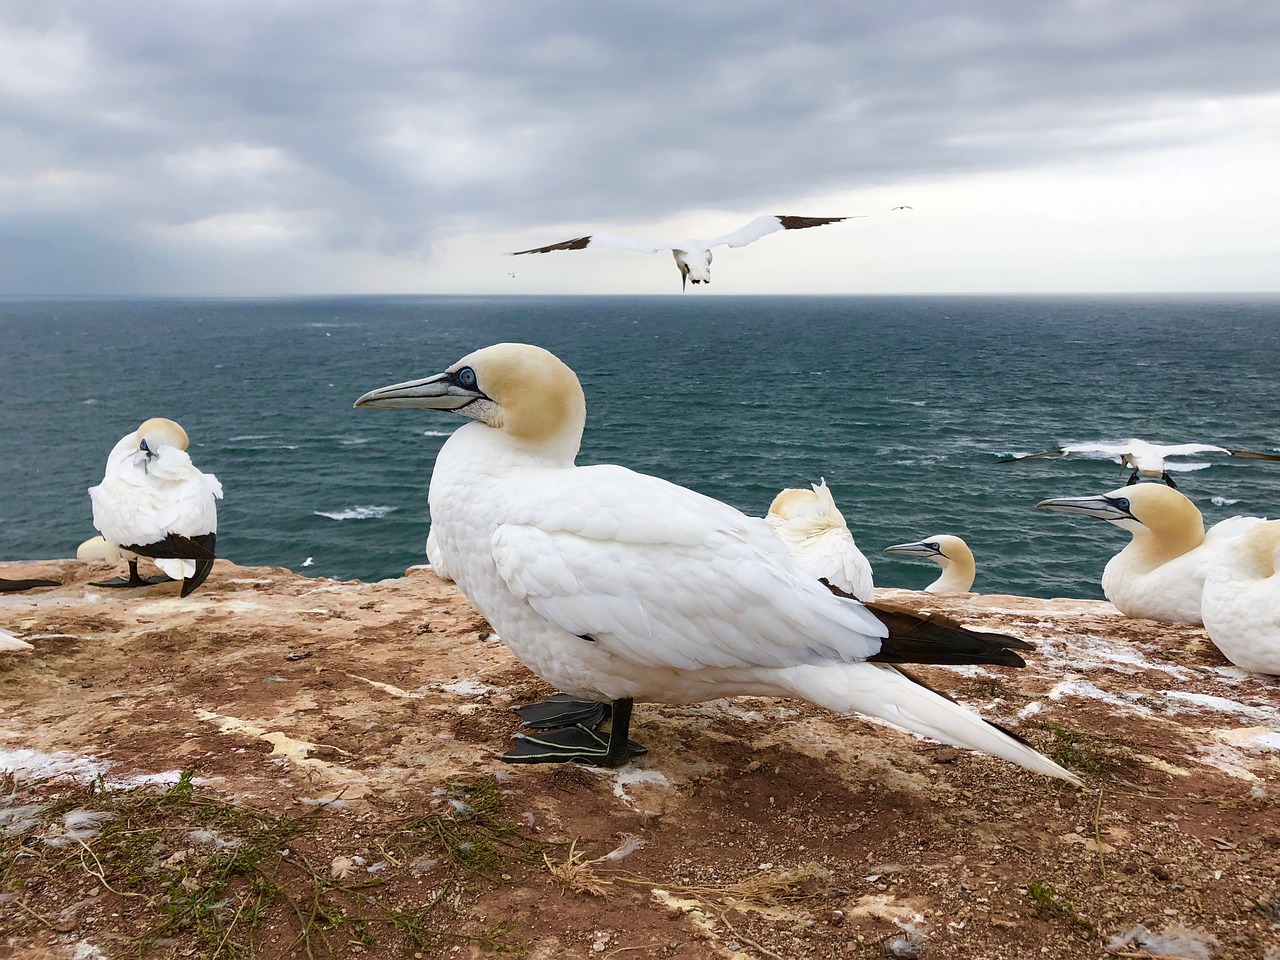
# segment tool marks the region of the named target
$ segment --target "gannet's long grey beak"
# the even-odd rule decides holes
[[[390,385],[367,392],[356,400],[354,406],[389,408],[428,408],[449,411],[456,410],[483,396],[478,391],[460,387],[448,373],[441,373],[427,378]]]
[[[920,541],[893,545],[882,551],[886,554],[893,554],[919,558],[931,559],[942,554],[936,546]]]
[[[1135,519],[1130,512],[1128,499],[1122,497],[1092,496],[1094,497],[1050,499],[1036,504],[1036,509],[1043,509],[1072,515],[1087,516],[1110,521],[1126,519]]]

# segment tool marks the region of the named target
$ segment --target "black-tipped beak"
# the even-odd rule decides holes
[[[1095,496],[1091,497],[1050,499],[1036,504],[1036,509],[1043,509],[1071,515],[1086,516],[1109,521],[1135,519],[1130,511],[1128,499],[1122,497]]]
[[[480,392],[459,386],[448,373],[442,373],[427,378],[390,385],[367,392],[356,400],[354,406],[389,408],[424,408],[454,411],[484,396]]]

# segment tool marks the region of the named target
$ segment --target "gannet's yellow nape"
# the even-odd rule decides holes
[[[866,603],[874,600],[873,572],[869,562],[859,549],[824,479],[810,489],[792,488],[784,489],[774,499],[765,518],[776,534],[806,571]]]
[[[516,763],[581,761],[616,767],[644,749],[627,739],[633,701],[688,703],[742,695],[799,697],[841,712],[869,714],[957,746],[985,751],[1043,774],[1078,783],[1078,778],[1029,746],[894,669],[894,662],[1021,664],[1026,642],[898,612],[875,612],[855,600],[838,597],[800,567],[766,523],[685,488],[614,465],[576,466],[574,462],[586,417],[581,388],[573,371],[544,349],[522,344],[502,344],[476,351],[437,375],[368,392],[356,405],[442,409],[473,419],[446,440],[432,469],[429,496],[433,535],[449,574],[521,662],[564,694],[519,711],[531,729],[503,759]],[[608,716],[608,732],[595,732]]]
[[[90,489],[94,523],[107,545],[118,550],[128,564],[129,575],[93,585],[111,587],[135,587],[173,580],[182,580],[181,596],[186,597],[203,582],[213,568],[217,523],[216,500],[222,498],[222,487],[215,476],[198,471],[186,453],[190,438],[181,426],[168,418],[151,418],[118,441],[109,455],[101,484]],[[139,556],[151,557],[166,576],[156,578],[140,578],[137,565]]]
[[[1218,649],[1235,665],[1254,672],[1280,675],[1280,573],[1280,519],[1256,524],[1245,532],[1226,550],[1220,551],[1208,567],[1202,600],[1202,611],[1205,630]]]
[[[920,541],[894,545],[885,549],[884,553],[928,559],[942,567],[942,573],[936,580],[924,588],[925,592],[944,594],[970,593],[976,574],[976,564],[973,553],[964,540],[957,536],[942,534],[930,536]]]
[[[1204,586],[1206,564],[1251,526],[1262,521],[1258,518],[1236,517],[1222,521],[1206,533],[1201,513],[1192,502],[1177,490],[1163,484],[1141,483],[1125,486],[1100,496],[1046,500],[1036,505],[1040,509],[1106,520],[1132,533],[1132,541],[1106,564],[1101,583],[1105,597],[1127,616],[1140,617],[1171,623],[1201,625],[1201,597]]]

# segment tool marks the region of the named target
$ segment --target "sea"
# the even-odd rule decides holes
[[[1002,458],[1054,448],[1065,442],[1143,439],[1280,452],[1280,296],[643,296],[404,296],[276,299],[0,299],[0,560],[67,557],[94,532],[87,488],[99,482],[111,446],[148,417],[169,416],[187,428],[194,464],[220,478],[218,554],[241,564],[283,566],[309,577],[380,580],[423,561],[429,522],[426,495],[436,454],[462,418],[438,411],[353,409],[353,400],[372,388],[436,373],[478,346],[520,340],[550,348],[578,372],[587,396],[588,420],[579,463],[617,463],[688,486],[759,517],[779,490],[826,480],[861,549],[873,562],[877,585],[921,588],[938,574],[928,562],[882,555],[885,546],[945,532],[965,537],[978,559],[977,591],[1045,597],[1099,598],[1101,569],[1129,536],[1109,523],[1033,510],[1040,499],[1106,493],[1124,482],[1118,462],[1069,458],[1000,463]],[[1174,475],[1211,523],[1236,514],[1280,516],[1280,463],[1204,457]]]

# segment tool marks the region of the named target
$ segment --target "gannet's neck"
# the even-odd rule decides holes
[[[1163,518],[1163,522],[1153,525],[1125,522],[1119,524],[1132,532],[1132,542],[1121,552],[1134,569],[1143,571],[1154,569],[1199,547],[1205,541],[1205,530],[1200,512],[1189,504],[1191,510],[1176,517]]]
[[[970,591],[976,574],[976,566],[971,555],[966,559],[953,560],[940,556],[934,560],[943,570],[939,578],[925,588],[925,592],[938,593],[966,593]]]

